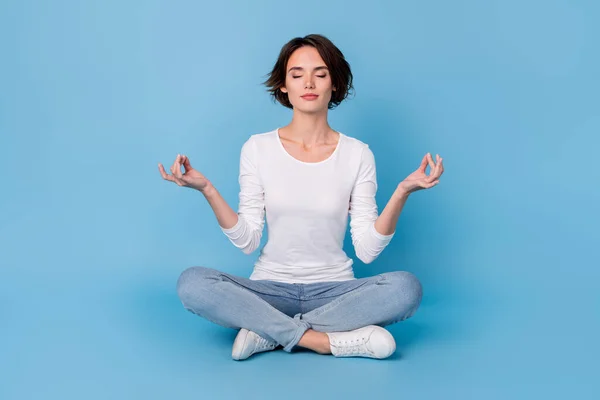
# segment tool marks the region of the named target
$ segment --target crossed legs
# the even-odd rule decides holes
[[[413,274],[405,271],[389,272],[354,281],[336,282],[337,286],[352,285],[351,291],[340,290],[343,294],[326,299],[326,303],[304,313],[298,312],[293,315],[288,315],[276,307],[285,296],[289,296],[289,292],[284,291],[281,284],[273,285],[268,281],[254,281],[204,267],[190,267],[182,273],[177,283],[178,294],[185,308],[197,315],[222,326],[236,329],[245,328],[282,345],[285,351],[290,352],[296,346],[308,348],[322,354],[329,354],[328,339],[324,332],[334,332],[349,331],[369,325],[385,326],[408,318],[413,315],[420,305],[422,294],[421,284]]]

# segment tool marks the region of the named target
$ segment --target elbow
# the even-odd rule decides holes
[[[258,247],[258,245],[251,244],[247,246],[241,248],[241,250],[244,254],[249,255],[253,253]]]
[[[252,232],[250,241],[245,245],[240,247],[241,250],[244,254],[249,255],[251,254],[259,247],[262,235],[260,231],[254,231],[256,232]]]
[[[363,262],[365,264],[370,264],[373,260],[369,258],[365,258],[363,257],[357,256],[359,260]]]
[[[359,260],[365,264],[369,264],[373,262],[377,257],[378,256],[373,256],[365,253],[364,251],[358,250],[357,252],[356,250],[356,255]]]
[[[365,264],[369,264],[376,260],[389,243],[393,235],[382,235],[377,232],[374,227],[374,224],[370,224],[370,232],[365,232],[368,234],[361,236],[355,235],[353,242],[357,258]]]
[[[240,215],[239,221],[234,230],[224,230],[231,243],[237,248],[241,250],[244,254],[248,255],[254,252],[260,245],[262,234],[262,224],[257,224],[244,218]]]

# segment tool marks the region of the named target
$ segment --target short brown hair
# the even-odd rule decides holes
[[[327,109],[332,109],[338,106],[343,100],[347,98],[350,92],[354,90],[352,83],[353,77],[350,66],[342,53],[329,39],[322,35],[316,34],[311,34],[304,37],[298,37],[294,38],[284,45],[281,50],[278,58],[268,78],[263,84],[266,85],[274,100],[286,107],[292,109],[293,107],[288,98],[288,94],[281,91],[280,88],[285,86],[286,69],[287,63],[292,53],[299,48],[306,46],[311,46],[316,48],[329,70],[332,82],[332,86],[336,88],[332,93],[331,99]]]

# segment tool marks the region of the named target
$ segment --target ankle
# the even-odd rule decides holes
[[[328,335],[325,333],[318,332],[321,334],[321,339],[318,343],[313,350],[318,353],[321,354],[325,355],[327,354],[331,354],[331,348]]]
[[[320,354],[331,354],[331,349],[329,340],[329,336],[323,332],[319,332],[309,329],[304,334],[298,343],[299,346],[312,350]]]

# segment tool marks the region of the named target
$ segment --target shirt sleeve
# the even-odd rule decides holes
[[[251,138],[246,141],[242,147],[240,158],[239,179],[240,190],[239,194],[238,217],[238,221],[235,226],[227,229],[221,226],[221,230],[229,239],[233,245],[240,249],[246,254],[250,254],[257,249],[260,243],[265,222],[265,212],[264,189],[260,179],[257,164],[257,150],[256,143]]]
[[[352,241],[357,257],[365,263],[370,263],[375,260],[390,242],[395,232],[388,235],[383,235],[376,231],[374,224],[378,216],[378,210],[375,196],[378,188],[376,174],[376,168],[375,159],[372,151],[366,143],[361,155],[361,160],[358,175],[351,194],[349,215],[351,219],[350,224],[350,230]]]

